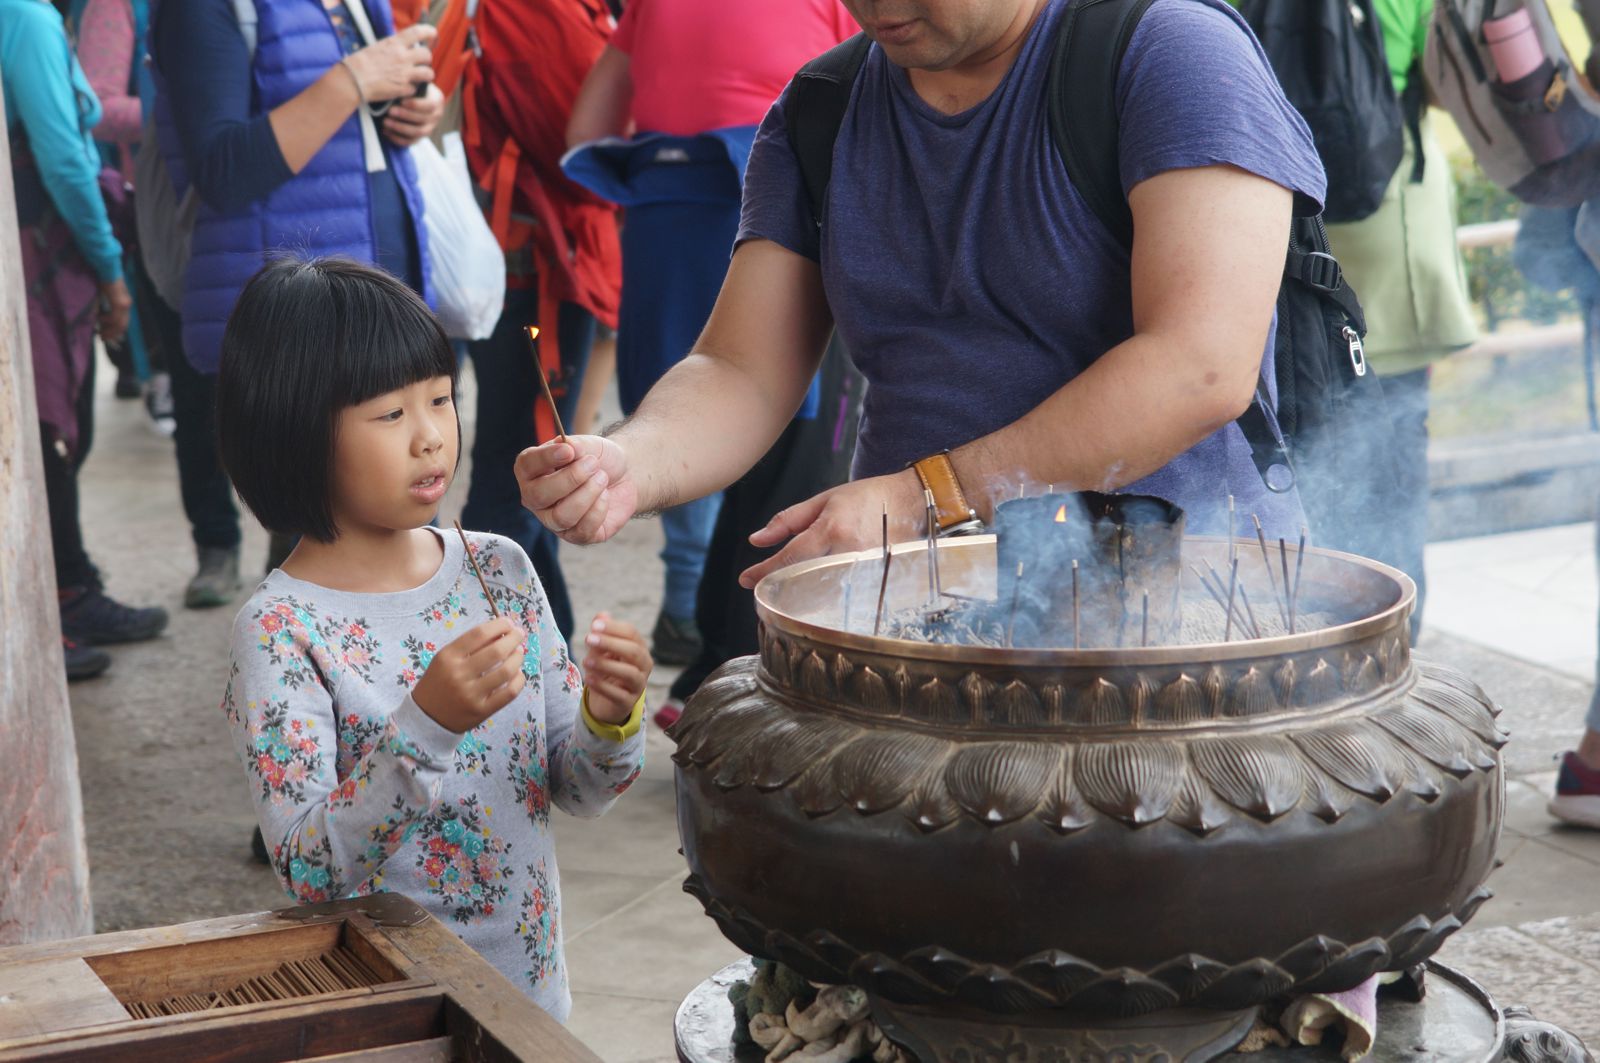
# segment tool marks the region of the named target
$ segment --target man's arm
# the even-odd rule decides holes
[[[1227,165],[1165,172],[1136,186],[1128,196],[1136,228],[1131,270],[1134,334],[1017,422],[954,451],[953,460],[963,484],[982,497],[982,485],[995,475],[1018,469],[1040,483],[1070,484],[1074,489],[1113,489],[1147,476],[1240,415],[1253,398],[1281,276],[1291,214],[1292,194],[1274,183]]]
[[[587,74],[575,100],[566,131],[566,142],[569,147],[610,136],[626,136],[630,131],[633,87],[630,54],[608,44]]]
[[[1167,171],[1138,184],[1128,196],[1136,228],[1131,273],[1135,333],[1016,422],[954,450],[950,457],[968,498],[988,520],[1000,498],[989,489],[1021,479],[1079,489],[1112,490],[1149,475],[1241,414],[1253,397],[1279,285],[1292,208],[1290,191],[1230,165]],[[915,473],[909,470],[842,486],[783,512],[751,539],[756,546],[772,546],[794,537],[785,549],[740,577],[750,587],[768,572],[806,558],[874,545],[881,505],[887,504],[900,535],[923,524],[922,491]]]
[[[721,490],[746,472],[767,451],[793,417],[818,366],[833,324],[816,263],[771,241],[749,240],[737,249],[707,325],[692,352],[652,388],[634,415],[608,438],[570,437],[522,452],[515,467],[525,506],[569,542],[584,543],[608,540],[633,514],[658,510]]]

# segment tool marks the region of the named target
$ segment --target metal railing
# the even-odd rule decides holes
[[[1600,405],[1594,357],[1596,338],[1589,330],[1596,320],[1597,308],[1590,304],[1584,308],[1583,320],[1486,333],[1470,346],[1453,354],[1453,358],[1495,357],[1537,351],[1581,349],[1583,354],[1586,401],[1590,430],[1600,432]],[[1510,220],[1464,225],[1457,228],[1458,245],[1462,250],[1504,246],[1514,243],[1520,228],[1519,220]]]

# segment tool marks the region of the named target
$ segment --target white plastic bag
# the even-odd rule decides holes
[[[463,153],[451,150],[449,160],[427,138],[410,147],[423,200],[433,287],[436,296],[438,316],[448,336],[454,339],[479,340],[489,338],[502,312],[505,293],[505,258],[474,196]]]

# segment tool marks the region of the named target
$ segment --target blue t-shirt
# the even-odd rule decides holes
[[[1128,254],[1073,188],[1051,138],[1047,118],[1047,72],[1065,0],[1050,0],[1005,78],[987,100],[957,115],[944,115],[920,100],[905,73],[874,46],[865,61],[837,141],[820,245],[785,129],[786,90],[764,120],[749,161],[738,241],[762,237],[818,262],[838,329],[869,384],[853,471],[857,477],[896,472],[910,461],[994,432],[1022,417],[1133,332]],[[1218,0],[1155,0],[1131,39],[1116,86],[1123,191],[1172,169],[1232,164],[1299,193],[1305,210],[1324,195],[1324,175],[1307,127],[1283,96],[1266,60],[1242,19]],[[1266,491],[1239,427],[1230,424],[1127,490],[1161,495],[1186,508],[1194,531],[1222,528],[1227,494],[1236,495],[1241,514],[1258,514],[1276,535],[1290,535],[1302,520],[1296,496]],[[1270,370],[1271,337],[1263,363]]]

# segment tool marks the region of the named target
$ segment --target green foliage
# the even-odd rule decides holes
[[[1523,320],[1536,324],[1547,324],[1580,314],[1579,304],[1570,289],[1554,294],[1527,282],[1514,265],[1510,245],[1466,250],[1463,254],[1471,297],[1481,310],[1486,329],[1493,331],[1506,320]],[[1494,185],[1470,158],[1452,158],[1452,168],[1455,181],[1459,224],[1463,225],[1516,218],[1521,204],[1509,193]]]

